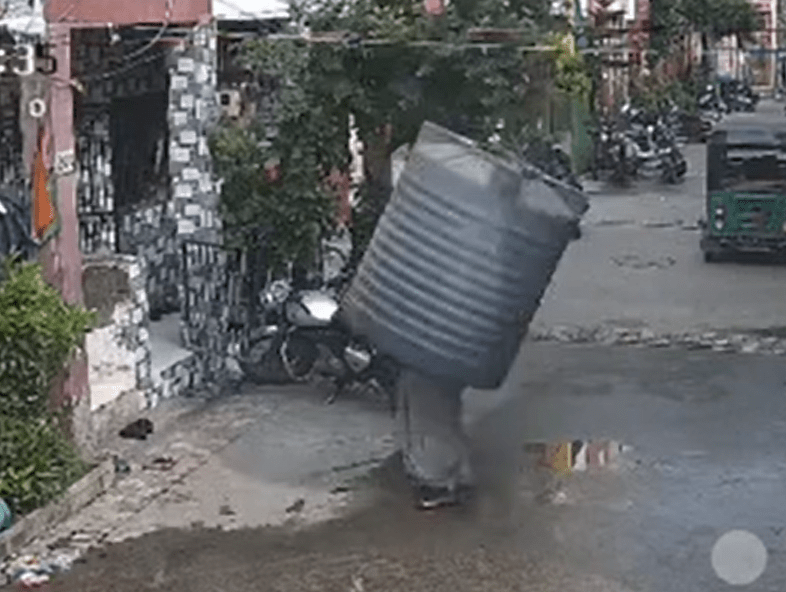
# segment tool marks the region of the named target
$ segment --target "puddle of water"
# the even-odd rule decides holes
[[[611,440],[584,441],[580,440],[564,440],[555,442],[536,442],[524,444],[523,450],[532,456],[536,466],[550,470],[554,473],[564,475],[602,469],[616,469],[620,467],[622,455],[631,451],[631,447],[626,446],[619,442]]]

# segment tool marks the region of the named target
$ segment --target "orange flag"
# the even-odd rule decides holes
[[[46,150],[45,145],[46,132],[43,126],[39,128],[37,151],[33,169],[33,229],[36,237],[40,240],[54,227],[56,214],[49,190],[49,174],[45,157]]]

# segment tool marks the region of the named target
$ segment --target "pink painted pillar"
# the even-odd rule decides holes
[[[55,177],[54,194],[60,227],[59,233],[43,248],[42,259],[45,276],[50,283],[60,290],[65,301],[71,304],[83,304],[82,275],[82,255],[79,248],[79,229],[77,213],[76,176],[75,172]],[[49,113],[53,146],[53,164],[57,153],[75,150],[73,99],[73,88],[69,82],[71,78],[71,27],[68,23],[49,24],[49,36],[59,42],[53,43],[52,52],[57,61],[57,70],[50,88]],[[88,367],[86,357],[80,353],[53,388],[52,401],[56,406],[66,403],[75,403],[89,397]]]
[[[72,304],[79,304],[83,303],[82,284],[82,258],[79,248],[79,230],[76,199],[76,173],[56,177],[55,199],[59,218],[60,230],[56,237],[47,246],[47,258],[45,265],[48,279],[61,291],[65,301]],[[70,41],[71,25],[58,23],[49,25],[50,36],[60,41],[53,44],[52,51],[57,60],[57,69],[51,89],[49,108],[54,149],[54,155],[67,151],[73,152],[75,148],[73,101],[73,88],[68,82],[71,78],[71,52]]]

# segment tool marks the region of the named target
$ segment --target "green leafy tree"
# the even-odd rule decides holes
[[[651,9],[653,32],[653,48],[662,56],[669,51],[673,39],[679,35],[692,31],[701,32],[704,55],[721,38],[728,35],[736,35],[741,41],[762,28],[761,17],[750,0],[652,0]]]
[[[544,71],[553,58],[521,51],[520,43],[533,43],[543,37],[544,25],[551,23],[549,0],[453,0],[439,19],[424,15],[422,0],[319,0],[290,6],[295,30],[307,26],[313,33],[346,31],[345,43],[338,44],[256,40],[245,43],[240,58],[255,80],[272,80],[282,108],[276,114],[277,136],[267,145],[259,141],[263,134],[252,127],[223,126],[211,142],[219,176],[223,177],[222,200],[228,230],[262,221],[273,227],[275,265],[313,253],[318,235],[331,230],[335,201],[322,182],[334,167],[344,171],[350,161],[348,150],[348,119],[352,113],[367,151],[367,183],[359,192],[360,202],[353,216],[354,243],[360,255],[392,190],[381,166],[396,146],[413,142],[424,120],[430,120],[480,141],[487,141],[501,126],[517,130],[533,122],[532,105],[555,91],[544,75],[526,76],[534,67]],[[518,42],[483,49],[467,43],[468,30],[477,27],[499,27],[518,30]],[[557,66],[566,92],[587,92],[581,59],[561,55]],[[265,176],[262,163],[273,158],[281,163],[281,179],[271,183]],[[380,40],[378,44],[356,43],[357,38]]]

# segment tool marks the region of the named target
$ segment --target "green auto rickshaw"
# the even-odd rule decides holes
[[[707,145],[706,195],[706,220],[700,245],[706,262],[718,261],[728,255],[741,252],[759,252],[782,254],[786,249],[786,121],[751,117],[719,125],[709,138]]]

